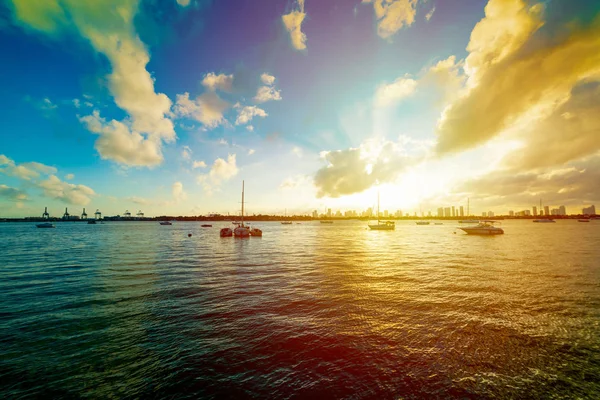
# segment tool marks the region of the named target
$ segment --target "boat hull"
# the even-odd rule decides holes
[[[395,226],[393,225],[368,225],[371,230],[395,230]]]
[[[475,235],[493,235],[504,234],[504,231],[500,228],[459,228],[468,234]]]
[[[251,236],[250,235],[250,230],[246,227],[241,227],[241,226],[234,229],[234,236],[237,237],[242,238]]]
[[[36,227],[39,228],[54,228],[56,227],[52,224],[46,223],[42,223],[44,224],[37,224]]]

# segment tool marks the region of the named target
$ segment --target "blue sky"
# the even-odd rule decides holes
[[[140,209],[151,215],[186,215],[237,212],[242,178],[246,181],[249,212],[302,213],[325,208],[362,210],[374,204],[377,190],[382,193],[382,207],[406,212],[462,204],[470,197],[476,209],[502,211],[529,207],[543,197],[547,203],[577,208],[600,200],[600,191],[587,188],[597,177],[600,129],[595,112],[600,111],[598,43],[598,3],[587,1],[461,0],[453,3],[431,0],[314,1],[212,1],[102,0],[87,5],[73,0],[49,0],[34,8],[27,0],[8,0],[0,5],[0,48],[6,56],[0,66],[0,107],[4,127],[0,136],[0,216],[38,215],[46,205],[58,215],[63,207],[101,209],[107,216]]]

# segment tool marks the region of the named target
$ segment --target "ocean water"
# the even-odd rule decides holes
[[[213,223],[214,228],[201,228],[199,222],[176,222],[171,226],[161,226],[156,222],[107,223],[103,224],[57,223],[57,229],[37,229],[30,223],[0,223],[0,398],[308,398],[393,399],[447,398],[600,399],[600,222],[559,221],[555,224],[534,224],[529,221],[504,221],[505,236],[485,237],[465,235],[454,222],[420,227],[409,221],[398,222],[396,231],[368,231],[364,221],[335,222],[332,226],[309,221],[301,224],[255,223],[264,230],[263,238],[219,238],[218,229],[227,223]]]

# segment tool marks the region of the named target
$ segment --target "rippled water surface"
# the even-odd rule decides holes
[[[197,221],[163,226],[155,222],[107,223],[103,224],[57,223],[57,229],[36,229],[32,223],[0,223],[0,398],[42,397],[135,398],[239,398],[252,397],[301,398],[600,398],[600,220],[585,224],[564,220],[553,224],[533,224],[529,221],[504,221],[505,235],[494,237],[469,236],[456,229],[455,222],[419,227],[413,222],[399,222],[396,231],[368,231],[364,222],[350,221],[328,225],[310,222],[300,224],[256,223],[265,232],[262,238],[239,239],[218,237],[218,229],[226,223],[213,223],[214,228],[201,228]]]

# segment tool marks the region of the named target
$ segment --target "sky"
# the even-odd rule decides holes
[[[437,208],[470,204],[472,214],[488,211],[504,214],[538,205],[565,206],[570,213],[600,202],[600,3],[596,0],[273,0],[265,1],[243,0],[2,0],[0,4],[0,112],[0,217],[40,216],[46,206],[52,216],[61,216],[66,206],[71,214],[99,210],[105,215],[144,212],[147,216],[174,215],[238,214],[244,180],[247,213],[306,214],[316,210],[363,210],[376,205],[379,192],[382,210],[436,213]]]

